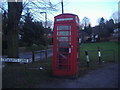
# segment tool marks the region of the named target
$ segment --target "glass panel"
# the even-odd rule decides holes
[[[58,52],[69,52],[69,48],[58,48]]]
[[[56,38],[60,41],[71,41],[71,37],[58,37]]]
[[[57,58],[57,63],[61,64],[65,64],[69,62],[68,59],[59,58],[58,60]]]
[[[58,47],[69,47],[70,46],[68,42],[58,42]]]
[[[60,59],[64,60],[68,59],[68,55],[70,54],[57,54],[57,59],[58,57],[60,61]]]
[[[57,30],[71,30],[71,26],[57,26]]]
[[[58,31],[57,35],[71,35],[71,32],[69,31]]]
[[[63,70],[68,70],[66,71],[70,70],[69,59],[69,54],[57,54],[57,59],[58,57],[57,62],[57,68]],[[63,65],[62,66],[62,64],[63,64]]]

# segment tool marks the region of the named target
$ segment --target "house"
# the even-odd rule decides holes
[[[120,39],[120,29],[118,28],[116,29],[114,29],[114,33],[111,35],[110,40],[111,41],[119,41]]]

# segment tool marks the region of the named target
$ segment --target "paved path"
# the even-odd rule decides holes
[[[108,64],[106,67],[96,70],[91,71],[83,77],[78,78],[78,79],[73,80],[69,79],[57,79],[56,77],[56,80],[54,82],[41,84],[36,87],[39,88],[118,88],[118,64],[112,63],[113,64]]]

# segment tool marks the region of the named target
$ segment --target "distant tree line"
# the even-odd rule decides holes
[[[84,17],[82,22],[82,26],[81,24],[82,28],[81,32],[82,34],[85,34],[83,35],[80,36],[83,36],[82,38],[84,38],[84,36],[86,34],[83,33],[86,33],[88,37],[89,35],[89,38],[88,38],[90,42],[92,39],[92,35],[93,37],[97,35],[99,38],[100,39],[101,38],[105,40],[107,40],[107,38],[111,36],[112,33],[114,33],[114,29],[119,28],[120,22],[116,23],[115,24],[113,19],[107,20],[106,20],[102,17],[100,18],[98,22],[99,24],[93,27],[92,28],[90,22],[89,18],[85,17]]]

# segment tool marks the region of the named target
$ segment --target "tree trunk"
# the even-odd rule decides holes
[[[22,2],[8,2],[8,29],[7,34],[8,40],[7,38],[8,42],[8,57],[16,58],[19,57],[18,44],[18,25],[21,17],[22,9]]]
[[[7,30],[9,30],[7,37],[8,37],[8,57],[19,57],[18,52],[18,31],[16,27],[16,25],[15,25]]]

